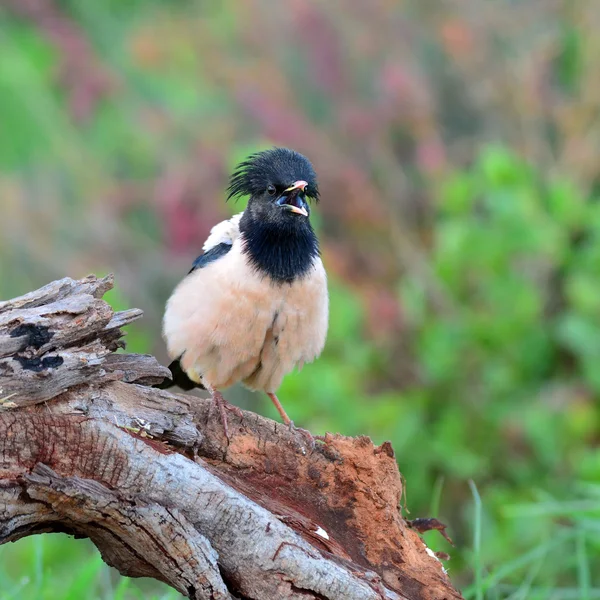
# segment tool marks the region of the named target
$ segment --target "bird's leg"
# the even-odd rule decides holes
[[[315,440],[312,435],[308,430],[296,427],[285,411],[281,403],[277,397],[275,393],[271,393],[267,392],[267,394],[273,403],[275,407],[279,413],[284,423],[289,427],[290,431],[298,431],[303,434],[307,436],[311,442]]]
[[[282,405],[278,399],[275,393],[271,393],[267,392],[267,394],[273,403],[275,407],[279,413],[283,421],[287,425],[291,425],[293,428],[293,423],[285,411]]]
[[[226,438],[230,441],[229,431],[226,410],[233,412],[238,416],[242,418],[243,413],[239,407],[229,404],[224,398],[220,392],[211,386],[204,383],[205,386],[211,395],[212,402],[212,406],[216,406],[219,410],[221,420]]]
[[[225,435],[226,438],[229,442],[230,440],[227,416],[225,410],[225,401],[222,395],[219,391],[215,390],[211,390],[212,405],[217,407],[219,411],[221,420]]]

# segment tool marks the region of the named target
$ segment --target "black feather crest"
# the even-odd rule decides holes
[[[305,196],[317,202],[319,198],[319,192],[315,172],[309,160],[301,154],[291,149],[276,147],[268,150],[252,154],[244,161],[238,164],[230,180],[230,184],[227,189],[228,194],[227,199],[238,199],[244,196],[262,194],[268,185],[287,186],[297,180],[305,180],[308,184]]]

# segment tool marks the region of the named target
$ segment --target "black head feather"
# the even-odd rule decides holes
[[[254,196],[262,194],[265,190],[267,185],[271,184],[277,187],[285,188],[295,181],[302,180],[307,181],[306,196],[318,202],[319,196],[316,174],[309,160],[301,154],[288,148],[273,148],[268,150],[252,154],[237,166],[230,180],[227,199],[236,199],[246,196]]]
[[[228,189],[228,198],[250,197],[240,223],[240,230],[244,243],[244,252],[255,269],[278,283],[290,283],[308,274],[319,254],[318,241],[309,220],[310,210],[306,201],[309,197],[317,201],[319,194],[315,171],[306,157],[292,150],[284,148],[275,148],[254,154],[236,168]],[[290,188],[298,182],[307,182],[304,188]],[[305,211],[299,215],[295,208]]]

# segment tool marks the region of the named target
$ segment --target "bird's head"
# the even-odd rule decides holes
[[[256,218],[275,225],[306,226],[310,212],[308,199],[317,200],[319,195],[315,172],[309,160],[298,152],[285,148],[275,148],[254,154],[237,166],[231,178],[228,190],[228,199],[249,196],[248,209]]]
[[[318,190],[315,171],[308,159],[295,151],[284,148],[275,148],[252,155],[238,165],[232,176],[228,190],[228,199],[249,196],[248,205],[240,220],[240,231],[243,242],[243,250],[255,268],[275,281],[281,283],[291,283],[309,272],[319,254],[318,241],[309,221],[309,199],[318,200]]]

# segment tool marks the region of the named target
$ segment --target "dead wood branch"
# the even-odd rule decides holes
[[[168,583],[189,598],[208,599],[306,600],[451,599],[462,597],[452,587],[439,561],[429,555],[419,535],[407,526],[398,509],[403,487],[390,444],[374,447],[370,439],[329,435],[312,448],[304,437],[279,424],[249,412],[229,415],[231,441],[226,440],[218,416],[208,401],[191,395],[176,395],[148,387],[169,373],[153,357],[114,352],[122,345],[120,327],[142,316],[138,309],[115,313],[101,297],[112,285],[112,278],[65,279],[0,305],[0,544],[42,532],[61,531],[91,538],[107,563],[129,576],[150,576]]]

